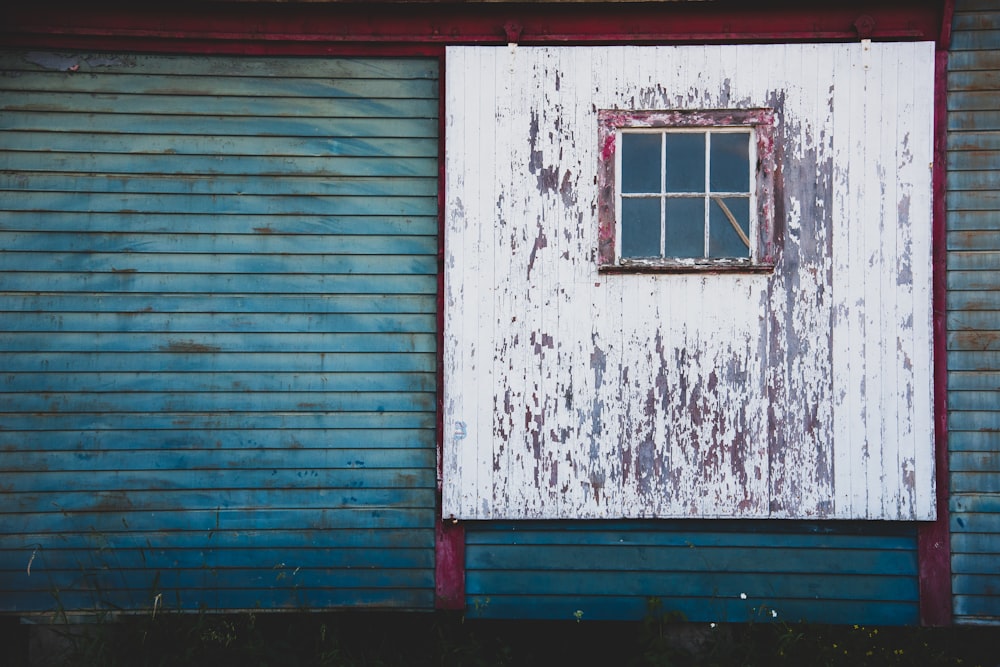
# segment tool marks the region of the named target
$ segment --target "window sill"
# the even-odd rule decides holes
[[[617,264],[603,264],[598,267],[600,273],[610,274],[617,273],[731,273],[764,274],[773,273],[776,264],[769,262],[752,262],[745,260],[690,260],[630,259],[621,261]]]

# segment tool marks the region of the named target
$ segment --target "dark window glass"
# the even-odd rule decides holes
[[[662,138],[660,134],[640,133],[622,133],[622,192],[629,193],[659,193],[661,189],[661,144]]]
[[[622,202],[621,239],[621,256],[625,258],[660,258],[660,221],[661,215],[660,198],[656,198],[624,198]]]
[[[711,135],[710,160],[710,191],[715,192],[749,192],[749,133],[724,133],[716,132]]]
[[[750,256],[749,237],[749,197],[717,198],[713,197],[710,201],[709,218],[709,258],[716,258],[730,257],[735,258],[746,258]]]
[[[666,147],[666,192],[674,193],[685,192],[705,192],[705,133],[665,133]]]
[[[701,197],[667,198],[665,213],[665,248],[664,253],[666,257],[681,258],[704,258],[704,210],[705,200]]]

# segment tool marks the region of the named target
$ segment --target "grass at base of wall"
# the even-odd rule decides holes
[[[388,613],[377,612],[303,613],[182,614],[161,612],[81,625],[58,624],[26,625],[11,617],[0,619],[6,666],[15,667],[26,665],[177,666],[353,666],[530,666],[615,664],[624,666],[669,665],[951,665],[992,667],[998,663],[999,628],[973,627],[939,629],[769,624],[740,625],[679,623],[670,617],[650,618],[640,623],[576,622],[509,622],[469,620],[458,614]]]

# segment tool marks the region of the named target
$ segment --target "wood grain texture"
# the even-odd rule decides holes
[[[143,609],[161,592],[163,604],[187,609],[391,607],[431,609],[434,604],[435,431],[437,385],[438,117],[437,62],[425,59],[239,58],[30,53],[0,56],[0,408],[0,576],[3,612],[96,608]]]
[[[933,48],[927,44],[672,47],[516,48],[455,47],[447,49],[448,135],[445,290],[445,516],[475,519],[519,518],[720,517],[926,519],[934,516],[931,374],[930,245]],[[598,169],[597,110],[761,108],[775,109],[779,179],[774,223],[779,254],[772,274],[597,274]]]
[[[948,401],[950,493],[949,499],[955,623],[1000,623],[1000,480],[1000,447],[998,409],[1000,405],[1000,359],[997,342],[1000,332],[1000,309],[997,253],[1000,243],[1000,180],[996,179],[1000,101],[1000,35],[994,29],[1000,16],[1000,4],[994,0],[976,3],[957,0],[952,51],[949,55],[947,218],[947,280],[949,291],[947,319]]]

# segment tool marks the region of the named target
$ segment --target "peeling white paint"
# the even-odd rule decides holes
[[[926,519],[934,517],[930,323],[930,182],[933,45],[873,44],[864,69],[860,44],[668,47],[455,47],[447,49],[447,110],[444,431],[444,458],[444,515],[466,519],[662,517],[782,517]],[[780,189],[776,195],[779,253],[774,274],[599,274],[597,252],[597,109],[707,109],[772,107],[776,113]]]

